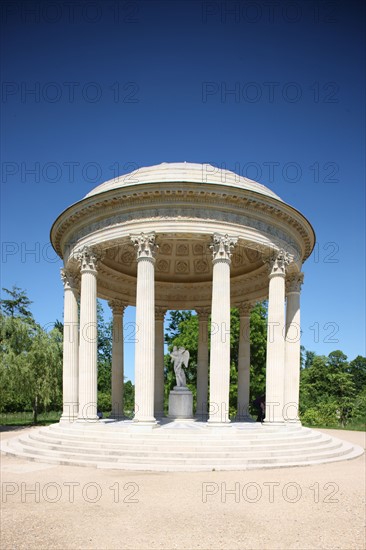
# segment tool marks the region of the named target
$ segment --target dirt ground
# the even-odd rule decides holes
[[[1,549],[48,549],[132,549],[187,549],[191,550],[220,549],[302,549],[366,549],[365,526],[365,455],[353,460],[316,466],[237,472],[171,473],[148,473],[99,470],[92,468],[47,465],[1,455]],[[321,430],[357,444],[365,448],[365,433],[333,430]],[[2,432],[2,438],[14,437],[19,430]]]

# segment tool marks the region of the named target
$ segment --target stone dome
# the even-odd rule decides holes
[[[181,162],[142,167],[97,186],[83,198],[60,214],[51,228],[51,243],[64,262],[65,268],[77,275],[80,269],[77,258],[85,247],[98,251],[100,258],[98,270],[98,297],[108,300],[122,300],[125,304],[136,305],[137,259],[133,236],[154,233],[157,245],[155,276],[156,306],[171,309],[193,309],[197,307],[208,307],[211,303],[213,267],[211,246],[214,234],[233,236],[237,242],[231,258],[231,302],[233,306],[243,301],[243,296],[250,301],[265,299],[268,295],[268,258],[272,256],[274,250],[284,250],[293,258],[287,274],[300,271],[303,263],[311,253],[315,240],[314,231],[306,218],[265,186],[228,170],[219,169],[213,165]]]
[[[182,182],[225,185],[231,187],[244,189],[250,191],[276,199],[283,202],[281,198],[268,188],[260,183],[239,175],[231,171],[219,168],[209,164],[202,164],[185,162],[175,163],[164,163],[157,165],[139,168],[127,174],[122,175],[107,181],[99,185],[89,192],[86,197],[93,196],[108,191],[125,187],[135,186],[140,184],[164,182]]]

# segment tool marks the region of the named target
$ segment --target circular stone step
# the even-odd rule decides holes
[[[284,467],[317,464],[354,458],[364,453],[362,448],[352,444],[298,425],[270,426],[253,423],[235,423],[219,428],[214,428],[202,422],[165,422],[150,431],[142,430],[131,421],[100,421],[95,424],[56,424],[34,430],[3,442],[0,449],[3,453],[41,462],[113,469],[167,471],[239,470]]]

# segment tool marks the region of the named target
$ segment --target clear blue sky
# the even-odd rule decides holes
[[[208,162],[230,169],[266,184],[290,204],[302,211],[314,226],[318,238],[314,255],[304,264],[305,280],[302,295],[302,344],[322,355],[340,348],[351,358],[364,353],[365,271],[365,113],[363,2],[268,2],[172,1],[122,2],[105,0],[94,2],[4,2],[2,40],[2,227],[2,287],[17,285],[28,292],[36,320],[45,325],[63,317],[63,292],[59,274],[60,264],[49,245],[49,230],[57,215],[99,183],[139,166],[177,161]],[[133,344],[126,344],[126,375],[133,377]],[[126,321],[133,320],[134,308],[127,308]]]

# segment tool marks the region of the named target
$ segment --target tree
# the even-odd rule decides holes
[[[6,292],[11,298],[7,299],[0,299],[1,311],[6,315],[12,317],[19,316],[24,317],[29,319],[33,319],[33,316],[28,307],[33,303],[26,294],[26,291],[21,289],[13,284],[12,291],[5,288],[1,289]]]
[[[61,394],[62,368],[62,337],[59,331],[55,329],[48,333],[38,325],[29,351],[26,356],[22,356],[17,366],[18,370],[18,380],[22,382],[20,391],[28,398],[32,406],[33,414],[33,422],[37,423],[38,414],[40,409],[47,409],[51,404],[60,406]]]
[[[28,298],[25,291],[14,286],[11,291],[3,289],[10,295],[11,299],[1,301],[0,330],[1,341],[0,346],[0,369],[2,390],[6,400],[2,400],[2,410],[7,412],[23,410],[30,407],[33,411],[33,420],[36,424],[39,411],[50,406],[58,408],[61,402],[62,370],[62,334],[59,330],[55,329],[48,333],[38,324],[34,320],[33,316],[28,307],[32,302]]]
[[[300,413],[305,423],[309,417],[316,418],[316,423],[326,424],[330,422],[330,416],[326,412],[333,411],[331,417],[336,418],[343,426],[347,423],[351,416],[353,411],[353,405],[356,393],[355,386],[351,375],[348,370],[347,356],[338,350],[329,354],[328,357],[315,355],[310,366],[302,370],[301,374],[300,393]]]
[[[310,367],[313,363],[316,353],[312,351],[307,350],[306,351],[304,347],[305,355],[304,364],[303,366],[305,369]]]
[[[354,360],[349,363],[348,371],[351,375],[354,383],[356,392],[359,393],[366,389],[366,358],[362,356],[358,355]]]
[[[3,396],[2,407],[3,412],[19,411],[31,407],[33,412],[33,422],[37,422],[39,411],[51,406],[59,409],[61,401],[62,371],[62,334],[55,329],[48,333],[39,325],[34,322],[30,323],[27,319],[1,316],[1,331],[0,368],[2,392]]]
[[[12,412],[24,410],[28,404],[28,400],[22,395],[21,388],[21,381],[18,377],[18,368],[20,363],[29,352],[31,348],[36,328],[34,323],[29,323],[25,318],[6,316],[0,313],[0,380],[1,402],[1,412]]]

